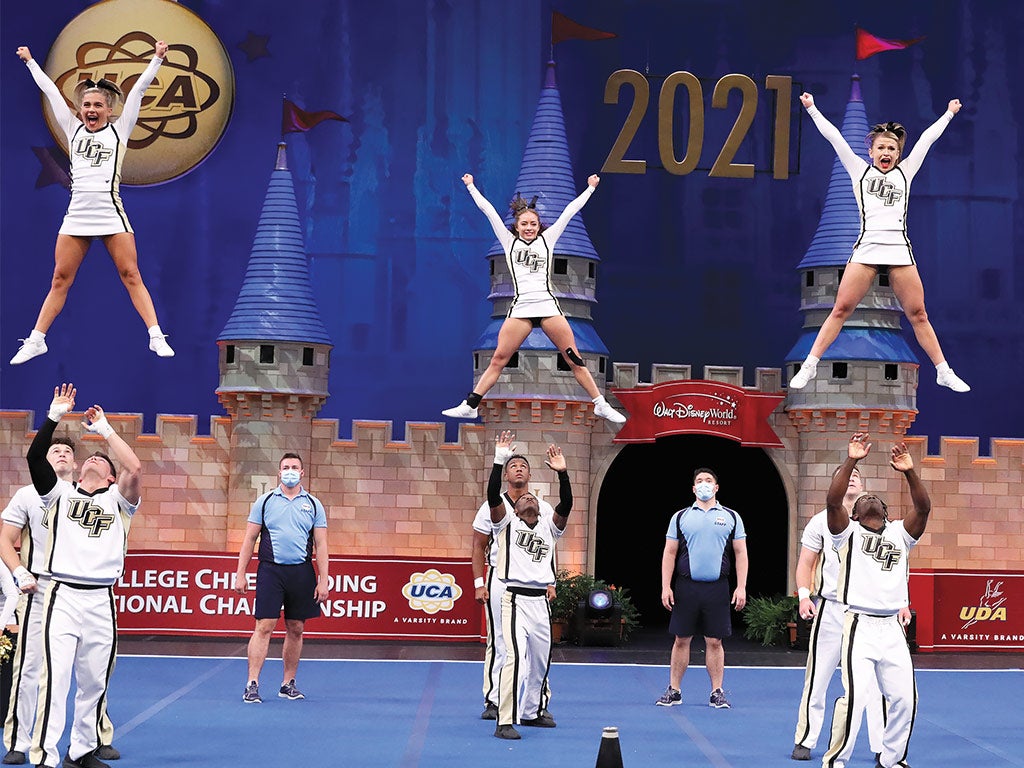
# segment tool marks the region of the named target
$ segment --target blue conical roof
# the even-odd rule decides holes
[[[582,192],[585,184],[575,180],[570,158],[560,97],[555,76],[555,64],[552,60],[547,65],[545,80],[540,95],[537,108],[513,194],[518,191],[526,199],[538,196],[537,209],[542,223],[546,225],[553,223],[568,204]],[[591,241],[581,218],[578,214],[569,223],[557,243],[557,252],[561,255],[576,256],[599,260]],[[502,247],[496,242],[488,252],[488,256],[503,255]],[[512,217],[510,212],[505,215],[505,221],[511,225]],[[500,211],[503,205],[495,200],[495,207]]]
[[[331,344],[314,298],[292,180],[286,161],[284,142],[278,145],[277,160],[264,201],[245,276],[232,313],[217,341],[246,340],[284,341]]]
[[[801,270],[810,268],[845,264],[850,258],[861,227],[860,215],[849,175],[837,157],[834,162],[822,212],[816,232],[804,257],[798,266]],[[851,92],[841,130],[843,137],[856,154],[870,163],[864,141],[869,129],[865,110],[860,91],[860,78],[855,73],[852,77]]]

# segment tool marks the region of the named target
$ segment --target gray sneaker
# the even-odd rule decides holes
[[[291,700],[297,700],[304,699],[304,695],[295,685],[295,681],[294,678],[281,686],[278,696],[284,698]]]
[[[26,753],[12,749],[5,754],[2,760],[2,764],[15,765],[21,765],[26,763]]]
[[[251,681],[247,686],[244,692],[242,699],[244,703],[251,704],[255,704],[262,703],[262,699],[260,696],[258,689],[258,683],[255,681]]]
[[[488,701],[489,702],[485,702],[485,708],[479,717],[483,720],[492,720],[496,721],[498,717],[498,707],[494,704]]]
[[[98,758],[104,760],[117,760],[121,758],[121,755],[119,751],[111,745],[102,745],[95,750],[94,755]]]
[[[711,692],[709,702],[709,706],[715,708],[730,708],[730,705],[725,696],[724,692],[720,687]]]
[[[669,686],[659,699],[656,701],[656,705],[668,707],[671,706],[681,705],[682,703],[681,691],[680,691]]]
[[[791,754],[791,759],[801,761],[808,761],[811,757],[811,753],[809,748],[801,744],[795,744],[795,745]]]

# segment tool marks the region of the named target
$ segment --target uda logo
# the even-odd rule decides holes
[[[979,604],[975,606],[963,606],[960,611],[959,618],[965,621],[961,629],[966,629],[979,621],[1007,621],[1007,611],[1004,603],[1006,599],[1002,589],[1003,582],[988,579],[985,590],[979,600]]]
[[[434,568],[424,572],[417,572],[412,574],[408,582],[402,589],[402,594],[408,601],[410,608],[432,614],[442,611],[450,611],[463,592],[462,588],[457,585],[454,575],[448,574],[443,574]]]

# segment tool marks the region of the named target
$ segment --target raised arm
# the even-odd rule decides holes
[[[51,492],[57,484],[58,477],[46,457],[51,444],[54,431],[61,418],[74,407],[76,390],[72,384],[66,383],[54,388],[54,395],[48,410],[48,415],[33,439],[26,456],[34,488],[41,497]]]
[[[121,113],[116,122],[122,141],[127,145],[129,137],[138,119],[141,108],[141,102],[146,90],[152,83],[166,55],[168,47],[164,41],[159,41],[155,43],[155,54],[148,66],[125,97],[125,102]]]
[[[914,470],[913,461],[904,443],[899,443],[892,448],[890,465],[897,471],[902,473],[908,482],[912,503],[912,510],[904,517],[904,527],[908,534],[917,540],[924,534],[931,508],[930,498],[922,482]]]
[[[573,505],[573,497],[565,458],[560,448],[552,444],[548,449],[545,464],[556,472],[559,480],[559,501],[554,510],[553,522],[559,530],[564,530]]]
[[[117,481],[118,490],[126,501],[135,506],[140,502],[140,490],[142,465],[136,454],[116,432],[107,420],[101,407],[95,405],[86,410],[83,428],[104,438],[114,459],[121,465],[122,469]]]
[[[806,92],[800,95],[800,100],[817,128],[823,137],[830,142],[844,167],[852,177],[861,173],[868,164],[852,150],[840,132],[815,106],[812,95]]]
[[[848,457],[834,475],[828,490],[826,501],[827,516],[829,531],[834,535],[841,533],[846,530],[850,522],[850,517],[843,503],[852,473],[858,461],[867,456],[871,447],[867,433],[855,433],[852,437],[848,446]]]
[[[549,247],[553,248],[554,244],[564,231],[570,220],[583,208],[595,191],[600,181],[599,175],[593,174],[588,179],[588,187],[566,207],[556,221],[544,230],[544,235]]]
[[[491,515],[491,523],[499,523],[506,517],[507,511],[501,493],[501,482],[505,464],[515,451],[514,440],[514,433],[505,429],[495,440],[495,452],[494,461],[487,485],[487,500]]]
[[[22,46],[17,49],[17,54],[21,60],[25,62],[33,79],[46,98],[59,124],[66,134],[70,134],[80,121],[74,109],[70,108],[55,84],[50,79],[33,58],[28,47]]]
[[[934,142],[939,138],[961,108],[961,102],[957,99],[953,99],[948,104],[947,111],[923,132],[906,158],[900,162],[900,167],[908,178],[912,179],[920,168],[927,153]]]
[[[508,248],[515,238],[506,225],[494,207],[479,191],[474,185],[473,176],[467,173],[463,175],[462,180],[476,205],[485,215],[495,235],[504,248]]]

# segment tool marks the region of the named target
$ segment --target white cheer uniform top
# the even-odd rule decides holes
[[[71,164],[72,194],[79,192],[109,192],[118,197],[122,163],[130,135],[139,117],[143,95],[154,79],[163,59],[155,55],[146,69],[126,96],[120,116],[96,132],[89,131],[76,113],[72,112],[59,90],[33,59],[26,62],[34,80],[48,101],[58,123],[66,135]]]
[[[595,187],[589,186],[567,206],[556,221],[548,227],[529,244],[511,232],[493,206],[477,189],[473,183],[466,187],[477,206],[486,216],[505,253],[506,261],[513,283],[515,294],[509,311],[521,300],[532,302],[540,298],[554,300],[552,280],[553,259],[555,244],[574,215],[580,211],[593,194]]]
[[[863,244],[894,245],[910,245],[907,233],[907,210],[911,182],[919,170],[928,151],[954,117],[953,113],[948,111],[922,133],[910,153],[886,173],[856,155],[837,128],[823,116],[814,105],[806,110],[819,131],[831,144],[850,177],[861,218],[861,231],[854,248]]]
[[[486,562],[487,566],[492,568],[496,565],[498,556],[498,545],[497,540],[493,535],[493,527],[490,510],[486,500],[481,506],[473,521],[473,530],[490,537],[490,544]],[[545,501],[538,499],[539,509],[539,517],[542,519],[546,517],[550,518],[554,515],[554,511],[550,504]],[[502,499],[505,505],[506,514],[514,514],[513,507],[507,492],[502,494]]]
[[[53,489],[41,497],[43,504],[53,508],[49,529],[48,569],[57,580],[90,585],[113,585],[122,574],[130,522],[139,505],[128,503],[115,483],[92,494],[79,489],[77,484],[59,479]]]
[[[887,522],[882,530],[876,533],[851,520],[844,532],[831,536],[837,549],[840,563],[837,592],[838,600],[845,603],[854,611],[878,615],[893,615],[909,605],[909,551],[919,542],[906,532],[903,521]]]
[[[564,532],[556,526],[552,517],[539,517],[535,527],[531,528],[513,512],[506,507],[505,517],[499,523],[493,523],[493,534],[497,543],[496,575],[508,587],[518,587],[530,589],[543,589],[555,582],[555,545]]]
[[[18,490],[0,516],[4,522],[22,528],[21,540],[22,544],[20,552],[21,562],[36,578],[50,576],[46,561],[46,552],[48,544],[48,532],[49,520],[53,510],[44,506],[34,486],[30,484]]]
[[[838,554],[833,546],[832,537],[827,524],[827,510],[823,510],[812,517],[808,522],[801,537],[801,546],[818,553],[819,557],[814,570],[811,593],[833,601],[837,600],[837,585],[840,566]]]

